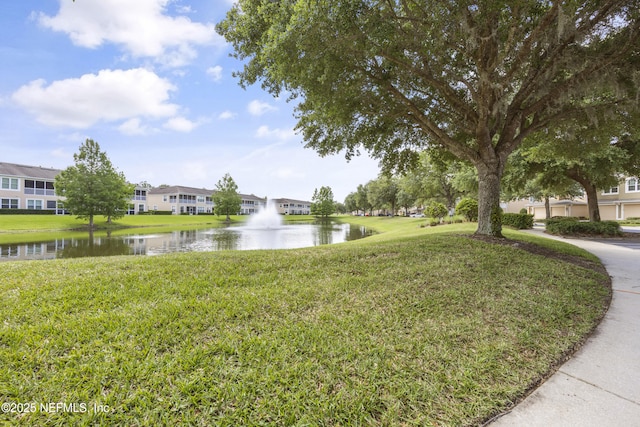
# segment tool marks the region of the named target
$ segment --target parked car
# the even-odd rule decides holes
[[[417,218],[422,218],[426,216],[422,213],[413,213],[415,214],[411,214],[410,217]]]

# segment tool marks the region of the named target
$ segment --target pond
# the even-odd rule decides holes
[[[35,260],[122,255],[155,255],[176,252],[203,252],[225,250],[282,249],[290,249],[338,243],[362,238],[372,234],[370,230],[360,226],[329,221],[321,222],[289,225],[279,224],[272,226],[255,226],[250,223],[244,226],[233,226],[222,228],[198,229],[173,231],[165,233],[141,234],[79,238],[62,238],[44,242],[5,244],[0,245],[0,261],[25,260]]]

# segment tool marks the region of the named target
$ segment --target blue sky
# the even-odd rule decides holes
[[[293,105],[284,99],[275,99],[257,85],[243,90],[231,73],[242,68],[240,61],[230,57],[231,47],[213,29],[233,3],[228,0],[41,0],[37,1],[3,1],[0,5],[0,161],[64,169],[73,163],[73,155],[86,137],[97,141],[116,167],[132,182],[147,181],[153,185],[165,184],[212,188],[225,173],[230,173],[242,193],[310,200],[315,188],[331,186],[336,200],[342,202],[348,193],[377,176],[379,169],[376,161],[364,155],[347,162],[342,154],[324,158],[303,147],[302,138],[294,133]]]

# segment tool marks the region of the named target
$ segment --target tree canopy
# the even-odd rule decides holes
[[[241,209],[242,199],[238,192],[238,186],[228,172],[216,183],[216,190],[211,197],[214,204],[214,210],[217,215],[226,215],[226,220],[230,222],[230,215],[236,215]]]
[[[110,220],[120,218],[126,213],[135,187],[127,182],[124,174],[115,169],[105,153],[100,150],[99,144],[88,138],[80,147],[78,153],[74,154],[75,165],[67,168],[55,177],[55,189],[57,195],[65,197],[64,204],[65,208],[80,218],[89,219],[89,227],[94,228],[94,215],[106,215]]]
[[[336,212],[336,209],[333,192],[331,188],[327,186],[323,186],[319,189],[315,189],[313,194],[311,206],[311,214],[316,216],[327,217],[331,215]]]
[[[263,88],[278,96],[285,91],[298,100],[296,114],[306,145],[324,156],[344,151],[349,159],[363,148],[379,159],[386,170],[409,168],[417,159],[418,153],[428,146],[444,149],[473,164],[478,173],[479,219],[477,233],[500,236],[500,181],[508,156],[530,135],[566,120],[586,120],[604,113],[613,105],[637,100],[640,34],[640,0],[596,0],[555,2],[532,0],[458,2],[436,1],[292,0],[288,1],[238,0],[216,29],[234,46],[236,57],[246,62],[243,71],[237,73],[243,86],[261,81]]]

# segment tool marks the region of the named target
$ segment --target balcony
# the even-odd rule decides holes
[[[38,195],[55,196],[55,190],[38,188],[25,188],[24,190],[24,194],[27,195]]]

